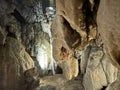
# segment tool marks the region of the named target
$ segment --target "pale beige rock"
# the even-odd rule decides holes
[[[107,89],[105,90],[120,90],[120,80],[117,80],[115,81],[109,85]]]
[[[82,11],[83,7],[85,1],[83,0],[70,0],[72,1],[67,0],[63,1],[65,0],[57,0],[56,3],[57,12],[56,13],[63,16],[69,23],[71,27],[77,31],[81,35],[83,39],[81,40],[85,40],[85,39],[87,35],[85,31],[85,24],[84,19],[85,19],[84,15]]]
[[[78,70],[78,61],[75,59],[69,59],[65,61],[62,61],[61,66],[61,67],[63,71],[63,75],[64,75],[66,79],[70,80],[74,77],[77,77],[79,71]]]
[[[61,87],[59,86],[66,84],[64,83],[68,81],[66,79],[63,75],[59,74],[57,74],[53,76],[46,76],[42,78],[40,78],[40,82],[41,86],[51,85],[53,86],[57,86]],[[52,82],[51,83],[51,81],[52,81]]]
[[[120,71],[118,71],[117,75],[117,79],[113,82],[110,84],[109,85],[106,90],[120,90]]]
[[[104,71],[106,76],[107,82],[108,83],[113,83],[117,78],[118,69],[113,65],[110,59],[105,56],[104,57],[102,61]]]
[[[107,85],[106,75],[105,75],[103,67],[100,60],[102,59],[103,55],[103,54],[102,50],[96,47],[92,47],[90,52],[87,64],[86,72],[84,76],[83,83],[83,84],[85,88],[85,90],[100,90],[102,87]]]
[[[99,90],[106,86],[108,86],[108,84],[114,82],[116,80],[117,76],[117,68],[113,66],[109,59],[107,58],[102,49],[102,47],[88,47],[86,51],[84,52],[87,57],[88,58],[80,58],[84,60],[81,60],[82,62],[86,67],[83,67],[82,65],[81,70],[82,74],[84,74],[85,74],[83,79],[83,83],[85,90]],[[84,70],[84,73],[83,72]]]
[[[61,67],[63,70],[63,75],[69,80],[78,75],[78,61],[75,59],[74,58],[72,55],[72,51],[78,46],[79,46],[78,42],[81,42],[81,39],[78,33],[75,31],[73,29],[73,32],[71,26],[70,28],[68,22],[66,22],[66,21],[62,16],[58,15],[55,18],[54,22],[52,26],[53,30],[52,28],[53,44],[53,55],[56,61],[61,62],[62,62]],[[64,25],[64,23],[65,21],[66,25]],[[72,38],[70,37],[73,36]]]
[[[119,20],[120,14],[120,4],[119,6],[120,0],[115,0],[117,1],[111,0],[104,0],[106,1],[101,1],[100,4],[97,16],[98,29],[99,33],[100,31],[101,37],[105,46],[106,51],[108,55],[111,59],[113,64],[117,67],[119,67],[120,61],[119,63],[120,57],[120,48],[119,44],[120,40],[119,34],[120,36],[120,25],[119,27],[120,23],[120,18]]]
[[[92,47],[88,47],[84,50],[83,51],[81,55],[80,67],[81,73],[81,74],[85,74],[86,72],[87,65],[90,52],[91,48]]]
[[[120,4],[119,6],[120,1],[119,0],[113,1],[115,0],[104,0],[106,1],[101,1],[99,7],[97,17],[98,29],[99,33],[100,31],[101,37],[105,46],[106,52],[110,59],[113,65],[117,67],[118,69],[119,72],[120,62],[120,37],[119,38],[120,34],[120,25],[119,27],[120,23]],[[107,90],[120,90],[120,81],[117,79],[116,81],[109,85],[109,88],[108,86]],[[119,76],[118,77],[119,79]]]
[[[46,76],[42,78],[40,78],[40,82],[41,86],[40,87],[50,85],[50,86],[54,86],[57,88],[54,90],[84,90],[84,87],[82,86],[82,82],[81,78],[79,77],[78,79],[80,79],[80,80],[76,80],[77,78],[75,79],[69,80],[71,81],[67,80],[66,79],[63,75],[59,74],[57,74],[53,76]],[[42,89],[39,89],[39,86],[37,90],[40,90]],[[47,87],[46,89],[48,89]]]
[[[102,87],[107,85],[107,82],[106,77],[103,70],[101,65],[99,65],[94,71],[90,70],[86,71],[86,73],[83,80],[83,83],[85,90],[100,90]]]
[[[5,46],[0,46],[0,72],[1,72],[0,79],[1,77],[0,81],[0,85],[1,85],[0,89],[3,90],[22,90],[20,89],[24,90],[25,89],[24,86],[21,86],[20,83],[22,80],[25,80],[21,78],[21,76],[26,70],[34,67],[34,63],[30,56],[28,54],[25,50],[25,49],[21,43],[15,39],[13,38],[9,38],[9,36],[6,40],[6,42]]]

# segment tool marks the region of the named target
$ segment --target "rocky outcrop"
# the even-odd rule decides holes
[[[101,19],[105,18],[105,16],[103,16],[99,13],[102,13],[102,9],[97,13],[98,7],[100,2],[101,7],[99,7],[104,9],[101,4],[106,5],[108,5],[104,3],[96,0],[74,0],[70,1],[66,0],[66,1],[61,0],[57,0],[56,3],[56,15],[54,19],[52,27],[53,45],[53,55],[56,61],[57,60],[59,62],[66,62],[70,60],[69,56],[70,57],[77,58],[78,60],[78,57],[76,57],[76,52],[80,51],[81,53],[82,51],[82,57],[80,53],[79,56],[81,56],[81,61],[80,65],[81,69],[81,73],[83,74],[84,78],[83,77],[83,82],[85,89],[86,90],[95,90],[104,89],[117,78],[117,69],[111,64],[110,59],[112,59],[107,57],[108,54],[103,52],[112,52],[108,50],[104,50],[101,48],[109,48],[111,45],[109,47],[105,45],[108,41],[112,40],[105,37],[105,36],[104,30],[107,33],[108,31],[107,32],[108,28],[106,31],[104,29],[104,27],[108,27],[106,26],[102,27],[102,24],[104,24]],[[96,17],[98,14],[98,33],[97,30],[97,26]],[[68,72],[70,76],[70,74],[69,70],[66,69],[67,72],[64,74],[68,76],[67,74]],[[72,67],[69,68],[73,69],[72,65],[70,63],[68,65]],[[99,36],[99,32],[104,35]],[[119,56],[119,52],[116,54],[118,58]],[[101,37],[104,39],[102,43],[101,38]],[[109,34],[106,35],[110,38]],[[120,45],[117,43],[119,40],[116,43],[116,45]],[[67,65],[64,66],[61,67],[66,67]],[[76,67],[76,71],[78,70]],[[107,19],[106,17],[105,21]],[[112,32],[111,35],[113,35]]]
[[[118,70],[118,75],[116,76],[118,76],[116,80],[112,83],[110,84],[106,90],[119,90],[120,88],[120,74]]]
[[[31,82],[35,81],[36,80],[32,77],[35,75],[30,75],[30,73],[29,72],[26,76],[25,72],[30,69],[30,71],[33,71],[32,70],[35,66],[34,62],[29,53],[28,50],[25,45],[25,41],[23,40],[23,36],[26,34],[23,34],[26,30],[25,26],[29,25],[25,20],[23,16],[19,13],[16,8],[18,8],[14,3],[17,1],[13,1],[15,2],[1,0],[0,3],[0,73],[0,89],[3,90],[30,90],[30,87],[33,86],[35,88],[33,84],[33,82],[31,86]],[[25,38],[27,41],[27,39],[31,40],[31,38],[33,34],[31,34],[29,38]],[[36,73],[34,72],[32,72],[32,73]],[[37,83],[36,81],[35,84]],[[33,89],[32,87],[31,90]],[[20,3],[19,4],[20,6]],[[31,27],[30,28],[31,30]],[[32,50],[31,51],[32,53]]]
[[[120,34],[119,29],[120,29],[119,25],[120,21],[119,16],[120,18],[120,7],[118,3],[120,3],[120,1],[118,0],[115,1],[111,0],[110,1],[106,0],[107,1],[101,1],[100,4],[97,16],[98,28],[99,31],[101,35],[103,41],[105,45],[106,52],[108,56],[111,60],[113,65],[117,67],[119,70],[120,65],[119,61],[120,57],[119,59],[120,55],[120,48],[119,44],[120,40],[119,36]],[[111,84],[110,85],[108,89],[106,90],[118,90],[120,89],[119,84],[120,80],[119,82],[119,75],[118,73],[118,77],[116,81]]]
[[[79,47],[81,43],[81,38],[84,38],[77,32],[80,31],[82,32],[83,31],[79,28],[77,28],[81,25],[77,26],[75,22],[77,22],[78,25],[78,21],[73,21],[78,19],[72,18],[74,17],[79,18],[78,15],[74,13],[78,13],[74,11],[75,9],[75,7],[70,7],[72,8],[71,12],[76,15],[77,15],[77,16],[68,16],[73,14],[68,14],[69,10],[70,12],[69,8],[65,7],[66,5],[67,7],[68,3],[64,3],[67,2],[68,1],[62,1],[58,0],[56,3],[56,9],[57,9],[55,18],[54,19],[52,26],[52,33],[53,43],[52,41],[53,45],[53,55],[56,61],[57,60],[58,62],[61,61],[64,63],[66,63],[66,64],[64,67],[64,64],[62,65],[63,69],[64,72],[62,73],[65,73],[66,78],[70,79],[75,76],[77,76],[78,72],[78,61],[73,58],[73,56],[72,56],[75,50],[75,49]],[[72,4],[74,3],[71,3],[72,1],[69,3],[71,6],[75,6],[73,5]],[[66,66],[70,67],[69,68],[71,70],[67,70],[69,69]],[[76,66],[76,68],[72,67],[70,66]],[[81,18],[79,19],[83,19],[85,18]],[[73,74],[75,71],[75,75]],[[65,4],[64,6],[63,3]],[[71,19],[69,18],[71,17]],[[81,10],[81,7],[80,8]],[[66,72],[67,71],[69,72]]]
[[[119,45],[119,39],[120,41],[119,36],[120,35],[119,30],[120,29],[119,26],[120,21],[119,18],[120,17],[119,8],[120,8],[118,4],[120,1],[118,0],[114,2],[115,1],[111,0],[109,1],[105,1],[100,3],[99,10],[98,9],[98,14],[97,18],[98,16],[97,22],[98,20],[98,29],[100,33],[102,38],[105,45],[105,49],[107,50],[107,54],[108,54],[112,61],[115,66],[119,67],[119,58],[120,54]],[[106,15],[105,16],[105,17],[102,16]],[[116,47],[117,49],[117,50],[115,49]]]
[[[1,56],[0,57],[1,65],[0,72],[1,70],[0,77],[0,85],[2,90],[32,90],[36,88],[36,86],[40,86],[39,85],[37,77],[40,76],[48,75],[50,72],[50,75],[55,74],[54,66],[55,62],[52,56],[52,52],[51,37],[50,27],[52,20],[48,20],[48,18],[43,16],[42,8],[42,4],[41,0],[22,0],[24,1],[16,0],[11,0],[13,1],[5,0],[7,1],[1,0],[0,3],[0,52]],[[54,71],[52,72],[49,71]]]
[[[21,40],[21,29],[20,24],[12,14],[14,11],[14,6],[3,0],[1,0],[0,3],[0,73],[0,89],[3,90],[26,90],[26,87],[27,83],[22,83],[25,82],[25,78],[23,78],[23,75],[26,70],[34,67],[34,63],[32,59],[28,53],[26,52],[25,48],[22,43]]]
[[[100,90],[107,87],[109,84],[116,80],[117,76],[117,68],[116,68],[112,65],[110,61],[106,56],[102,49],[102,47],[97,47],[96,46],[92,47],[94,46],[86,48],[89,50],[86,50],[83,54],[84,56],[84,53],[89,54],[85,56],[88,56],[86,60],[86,57],[82,58],[81,61],[81,67],[82,65],[82,64],[87,66],[85,67],[86,66],[82,67],[81,68],[81,73],[84,74],[83,81],[83,83],[85,90]],[[87,64],[84,64],[85,63]]]
[[[87,0],[74,0],[70,1],[66,0],[65,1],[61,0],[57,0],[56,3],[56,15],[53,22],[52,26],[52,30],[53,46],[53,55],[56,61],[57,59],[58,63],[60,61],[65,61],[63,62],[72,61],[74,62],[75,57],[78,57],[74,54],[77,52],[81,51],[86,48],[89,44],[90,42],[94,42],[94,40],[96,37],[96,12],[98,7],[98,3],[100,2],[93,2],[96,4],[92,6],[94,7],[89,6],[93,4]],[[78,68],[76,68],[75,71],[76,72],[78,72]],[[78,66],[78,64],[74,65],[73,66],[79,67]],[[71,64],[67,64],[70,66],[72,66]],[[72,69],[73,69],[73,67],[69,67]],[[75,77],[78,74],[76,73]],[[79,54],[78,58],[80,56]],[[74,60],[69,60],[72,59]],[[68,79],[68,74],[67,77]],[[67,69],[66,71],[68,71]],[[72,73],[74,73],[73,71]],[[70,77],[69,79],[71,79]],[[91,15],[88,15],[89,14]]]
[[[6,43],[5,45],[1,45],[0,48],[0,63],[1,61],[0,66],[0,85],[1,85],[0,89],[3,90],[22,90],[20,89],[24,90],[26,89],[24,85],[23,85],[20,83],[24,81],[24,77],[23,79],[22,76],[25,70],[26,71],[28,69],[32,68],[34,67],[34,63],[33,61],[27,52],[26,52],[24,47],[20,42],[13,38],[9,37],[6,38]]]
[[[74,50],[80,46],[81,45],[81,41],[83,37],[81,37],[80,33],[77,33],[79,32],[77,31],[82,32],[81,28],[79,27],[81,26],[77,24],[79,23],[78,19],[74,19],[77,18],[81,19],[81,20],[81,23],[82,21],[84,25],[84,22],[84,20],[83,21],[82,19],[84,19],[82,13],[82,10],[81,10],[83,5],[78,5],[77,4],[78,8],[80,6],[80,10],[79,9],[75,9],[74,4],[78,3],[76,2],[82,2],[80,1],[75,0],[75,3],[71,3],[74,1],[72,1],[68,3],[67,2],[69,1],[62,1],[58,0],[56,3],[56,14],[55,18],[53,22],[52,28],[53,44],[53,54],[55,59],[58,60],[67,60],[68,55],[72,54],[72,50]],[[80,13],[81,17],[82,18],[78,17],[79,15],[75,14],[75,12],[76,14],[78,10],[79,11],[81,11],[81,15]],[[69,10],[70,8],[64,6],[69,6],[67,5],[71,6],[72,10]],[[74,13],[73,14],[68,14],[68,12]],[[83,35],[85,35],[84,37],[86,37],[86,33]],[[82,26],[86,27],[85,26],[85,25]],[[65,5],[62,4],[64,3]],[[78,21],[73,21],[76,20]],[[75,16],[73,15],[77,15]],[[86,31],[82,31],[84,32]],[[72,16],[69,16],[70,15]],[[76,18],[73,18],[74,17]]]
[[[43,14],[42,9],[42,0],[14,0],[10,1],[7,1],[8,3],[14,5],[15,6],[14,13],[17,13],[16,17],[20,18],[18,19],[20,22],[25,24],[26,22],[30,23],[34,23],[37,22],[37,23],[41,21],[42,19]]]

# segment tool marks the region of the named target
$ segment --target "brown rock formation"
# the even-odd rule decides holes
[[[91,9],[89,1],[81,0],[70,0],[72,1],[64,0],[57,0],[56,3],[56,15],[53,22],[52,26],[52,30],[53,46],[53,55],[56,61],[62,61],[67,62],[67,60],[71,62],[72,61],[70,57],[73,57],[75,52],[77,52],[79,50],[83,50],[88,44],[91,40],[95,39],[96,35],[96,24],[95,20],[96,12],[98,5],[95,5],[93,11],[91,11]],[[78,70],[78,68],[76,68],[76,73]],[[69,67],[72,69],[74,67]],[[90,14],[90,16],[88,15],[86,14]],[[70,66],[72,65],[70,63],[70,65],[68,64]],[[88,5],[88,6],[86,5],[87,3]],[[64,70],[67,71],[69,70]],[[74,64],[73,66],[75,66]],[[63,67],[65,67],[64,65]],[[71,73],[73,73],[72,71]]]
[[[98,30],[100,33],[103,40],[104,45],[108,55],[111,57],[115,66],[119,67],[118,62],[119,58],[119,35],[119,26],[118,28],[119,23],[119,19],[115,19],[119,17],[119,13],[117,9],[115,8],[118,7],[119,9],[118,0],[117,2],[113,2],[112,0],[108,3],[108,1],[100,2],[100,6],[98,14],[97,15],[97,12],[99,4],[99,0],[74,0],[70,1],[66,0],[57,0],[56,3],[56,15],[52,26],[53,44],[53,54],[55,59],[59,61],[64,60],[66,60],[63,62],[68,62],[66,61],[71,59],[67,57],[72,57],[74,51],[79,50],[85,49],[85,48],[88,44],[91,45],[90,41],[94,39],[98,39],[98,40],[97,44],[101,44],[101,41],[99,41],[100,37],[96,37],[96,27],[97,29],[96,22],[96,16],[98,15]],[[107,64],[105,63],[103,58],[99,55],[93,55],[89,56],[89,53],[95,53],[91,51],[87,53],[83,52],[83,54],[88,56],[88,58],[94,59],[96,60],[92,62],[92,60],[88,61],[86,61],[90,59],[85,58],[85,56],[82,57],[81,70],[82,73],[86,73],[85,76],[87,78],[91,81],[94,82],[96,82],[95,79],[96,78],[94,73],[98,72],[98,75],[101,73],[99,72],[103,73],[99,80],[98,79],[99,83],[97,84],[94,83],[90,86],[92,87],[91,90],[101,89],[108,85],[108,83],[112,83],[111,79],[112,77],[108,77],[108,73],[107,71],[104,71],[105,67],[110,67],[110,68],[114,67],[110,64],[108,66],[109,61],[107,61]],[[91,68],[94,68],[93,64],[94,65],[96,66],[97,65],[96,61],[97,62],[101,63],[101,65],[99,65],[96,68],[98,70],[91,72]],[[91,85],[87,83],[86,82],[89,80],[85,79],[85,87],[87,85]],[[112,24],[111,21],[114,22],[115,26],[114,28],[110,25]],[[111,72],[108,72],[111,73],[117,73],[116,69]],[[118,47],[118,48],[116,51],[116,53],[112,53],[115,51],[115,46]],[[102,53],[100,54],[105,54],[100,50],[97,51]],[[104,64],[103,65],[102,62],[99,60],[103,60]],[[103,15],[108,15],[108,17],[107,18]],[[114,15],[114,11],[118,14],[116,15],[115,13]],[[67,73],[65,73],[65,77],[67,75],[68,77]],[[90,88],[87,89],[88,86],[86,88],[86,90],[89,90]],[[113,44],[113,41],[112,40],[116,40]],[[114,29],[116,31],[114,31],[110,29]],[[90,67],[89,64],[92,64]],[[116,76],[113,75],[113,77],[116,77]],[[108,60],[107,58],[104,60]],[[72,69],[72,65],[70,68]],[[90,72],[89,74],[89,70],[90,68]],[[68,69],[68,73],[70,73],[69,71]],[[113,37],[112,38],[112,39],[109,38]],[[99,47],[98,47],[99,49],[101,48]],[[95,52],[96,54],[98,53],[96,52]],[[61,67],[66,67],[64,66],[63,66]],[[115,80],[114,78],[113,82]],[[112,6],[114,7],[109,7]],[[112,14],[109,13],[111,12]],[[95,58],[93,57],[96,56]],[[112,17],[113,15],[113,19]],[[116,36],[115,34],[116,32]]]
[[[119,24],[120,26],[120,18],[119,20],[120,14],[120,7],[119,5],[120,1],[118,0],[115,1],[115,2],[112,0],[108,1],[108,0],[102,2],[101,0],[97,16],[98,20],[97,18],[98,25],[98,29],[101,35],[103,41],[105,45],[105,48],[107,53],[111,59],[113,63],[115,66],[119,67],[120,61],[119,63],[120,55],[120,48],[119,44],[120,40],[119,35],[120,35],[119,28],[120,30]]]
[[[77,48],[81,46],[81,43],[85,42],[87,37],[85,27],[86,29],[85,25],[83,13],[82,8],[83,10],[83,0],[79,1],[79,0],[70,1],[70,2],[66,0],[67,1],[59,0],[57,1],[56,2],[56,7],[57,11],[56,12],[56,16],[54,20],[52,28],[53,44],[54,48],[53,49],[55,50],[53,50],[54,55],[55,59],[58,60],[62,60],[62,57],[64,57],[68,55],[69,55],[70,52],[71,54],[71,50],[75,50]],[[61,49],[61,54],[64,53],[62,54],[64,55],[60,55],[59,49]],[[64,49],[62,52],[62,48]],[[54,52],[58,52],[56,53],[54,53]],[[76,14],[79,13],[81,14]],[[61,56],[61,58],[59,57]]]
[[[120,23],[120,18],[119,20],[120,14],[120,4],[119,6],[120,1],[118,0],[115,1],[111,0],[107,0],[105,1],[101,1],[100,4],[97,16],[98,28],[98,30],[100,33],[105,46],[106,52],[108,56],[111,60],[114,66],[116,66],[119,70],[120,66],[120,45],[119,47],[120,40],[120,36],[119,38],[120,32],[120,25],[119,27]],[[118,90],[120,89],[119,84],[120,86],[119,75],[120,75],[118,72],[118,76],[117,80],[110,85],[107,90]]]

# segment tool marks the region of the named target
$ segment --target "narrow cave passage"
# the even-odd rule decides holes
[[[0,90],[120,90],[119,66],[120,48],[119,44],[120,40],[119,36],[120,36],[119,26],[120,22],[119,18],[120,16],[120,0],[59,0],[0,0]]]

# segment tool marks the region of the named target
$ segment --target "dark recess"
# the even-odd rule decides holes
[[[56,70],[55,68],[55,73],[58,74],[63,74],[63,72],[61,68],[62,67],[57,66]]]
[[[13,33],[9,31],[10,27],[11,26],[6,26],[6,30],[8,34],[6,35],[9,37],[11,37],[17,39],[16,35]]]
[[[102,90],[106,90],[107,86],[104,86],[100,89]]]
[[[50,0],[42,0],[42,5],[43,13],[46,13],[46,7],[49,7],[50,5]]]
[[[89,31],[89,27],[90,25],[97,26],[97,20],[96,22],[97,13],[100,1],[101,0],[94,0],[94,5],[92,10],[91,4],[89,0],[85,0],[83,7],[83,12],[85,15],[86,28],[86,32],[89,36],[90,29]]]
[[[11,13],[21,24],[25,24],[26,22],[23,16],[15,9],[13,13]]]

